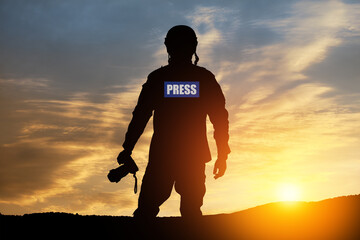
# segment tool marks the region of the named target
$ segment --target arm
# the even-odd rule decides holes
[[[128,129],[125,136],[125,140],[123,144],[124,151],[121,152],[118,157],[118,161],[119,163],[128,156],[131,155],[133,149],[138,140],[142,134],[145,128],[147,123],[152,115],[153,107],[153,97],[149,82],[149,79],[143,86],[136,106],[132,114],[133,115],[132,119],[129,124]]]
[[[227,157],[230,152],[230,149],[228,143],[229,138],[228,129],[229,131],[228,113],[225,107],[225,98],[222,91],[220,86],[214,78],[213,79],[210,90],[210,101],[208,113],[210,120],[214,127],[214,138],[216,142],[217,148],[218,158],[215,163],[213,172],[215,175],[215,179],[219,178],[219,177],[223,176],[226,170],[226,163]]]

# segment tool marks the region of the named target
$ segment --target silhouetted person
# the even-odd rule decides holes
[[[196,66],[199,59],[196,53],[197,39],[195,32],[188,26],[180,25],[169,29],[165,39],[165,43],[169,57],[167,66],[158,69],[149,74],[147,81],[143,86],[123,143],[124,150],[118,155],[118,161],[129,157],[137,141],[143,132],[150,117],[154,114],[153,124],[154,132],[151,142],[149,154],[149,161],[142,182],[138,203],[138,207],[134,213],[134,217],[145,219],[154,218],[158,214],[160,205],[168,199],[174,185],[176,191],[181,195],[180,212],[183,217],[198,217],[202,215],[201,208],[205,191],[205,163],[210,161],[211,157],[206,134],[206,119],[208,115],[214,127],[214,137],[216,141],[218,157],[214,167],[215,179],[225,174],[227,157],[230,152],[228,144],[228,113],[225,107],[225,99],[221,89],[213,74],[204,68]],[[195,60],[194,65],[191,61],[194,54]]]

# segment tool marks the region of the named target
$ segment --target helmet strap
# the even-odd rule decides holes
[[[195,57],[194,65],[196,66],[199,60],[199,58],[196,52],[194,53]],[[171,57],[169,53],[168,55],[168,64],[172,63],[171,62]]]
[[[196,52],[194,53],[195,57],[194,65],[196,66],[199,60],[199,58]]]

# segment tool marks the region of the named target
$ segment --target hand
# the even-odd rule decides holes
[[[131,155],[131,151],[124,150],[120,152],[117,158],[117,163],[118,161],[119,165],[124,164],[125,164],[125,163],[130,156]]]
[[[215,163],[213,171],[214,177],[216,179],[223,176],[225,173],[227,166],[226,162],[227,156],[225,157],[218,157],[218,158]]]

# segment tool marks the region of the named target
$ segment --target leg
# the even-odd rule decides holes
[[[181,172],[178,172],[175,181],[175,190],[181,195],[180,212],[183,217],[202,217],[201,207],[203,204],[203,198],[205,194],[206,190],[205,183],[205,163],[197,163],[190,166],[186,166],[183,168],[181,168]]]
[[[171,177],[171,173],[166,169],[160,164],[149,163],[142,181],[141,189],[138,202],[138,207],[134,213],[134,217],[139,218],[143,218],[148,219],[155,218],[159,211],[160,205],[166,201],[170,197],[174,181],[175,180]]]

